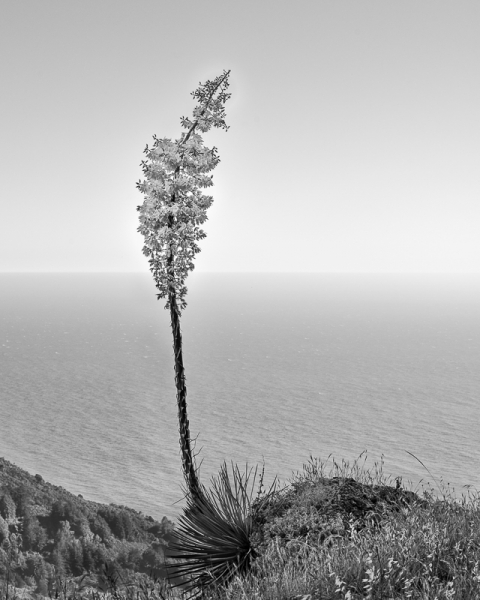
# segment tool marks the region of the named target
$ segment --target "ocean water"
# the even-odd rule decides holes
[[[276,475],[284,482],[312,456],[326,459],[329,455],[352,462],[366,449],[368,466],[383,459],[385,473],[411,482],[412,488],[434,477],[452,485],[459,496],[469,486],[480,490],[480,275],[195,274],[189,278],[188,306],[182,317],[190,425],[201,467],[202,480],[208,482],[223,460],[264,465],[267,483]],[[0,274],[0,456],[45,479],[94,501],[127,505],[156,518],[173,518],[181,511],[182,487],[169,315],[156,296],[153,280],[146,274]],[[429,468],[430,474],[406,451],[413,453]]]

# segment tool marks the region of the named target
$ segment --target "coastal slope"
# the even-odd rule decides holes
[[[149,516],[125,506],[100,504],[71,493],[61,487],[46,482],[40,474],[33,475],[0,457],[0,581],[8,579],[17,587],[30,587],[34,591],[45,595],[51,592],[57,578],[74,577],[88,574],[89,585],[99,585],[107,564],[118,573],[139,578],[164,576],[164,550],[171,540],[174,525],[165,516],[160,523]]]

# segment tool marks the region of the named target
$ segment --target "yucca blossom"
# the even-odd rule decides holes
[[[203,497],[192,452],[189,423],[187,415],[186,388],[180,324],[181,311],[186,307],[186,277],[194,267],[193,259],[200,250],[198,242],[207,235],[200,227],[207,219],[207,211],[214,199],[201,191],[213,185],[211,172],[219,162],[216,148],[205,148],[200,133],[205,133],[212,127],[226,128],[224,104],[231,95],[226,93],[230,71],[225,71],[222,75],[198,87],[192,94],[199,104],[194,109],[192,119],[181,117],[181,125],[186,131],[175,141],[166,138],[160,139],[155,136],[153,145],[145,149],[146,159],[141,163],[145,180],[137,182],[137,187],[144,196],[144,203],[138,207],[140,224],[138,230],[144,237],[143,253],[147,256],[158,292],[157,299],[166,298],[166,308],[170,310],[173,344],[182,465],[189,493],[193,499]]]

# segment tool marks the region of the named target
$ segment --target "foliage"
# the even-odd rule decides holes
[[[416,494],[400,487],[383,476],[381,464],[368,471],[356,461],[353,466],[334,463],[329,472],[325,462],[313,460],[295,475],[288,486],[271,495],[258,508],[258,502],[247,493],[253,514],[251,568],[245,575],[234,574],[226,585],[219,583],[203,589],[204,599],[217,600],[388,600],[451,600],[455,599],[470,600],[480,597],[480,495],[471,494],[458,500],[448,488],[440,499],[430,488]],[[89,578],[61,576],[40,553],[22,551],[21,534],[10,533],[8,548],[0,549],[0,600],[28,597],[20,587],[27,585],[36,593],[64,600],[84,597],[92,600],[171,600],[185,596],[183,592],[167,589],[165,581],[155,581],[146,574],[129,572],[121,566],[104,577],[105,587],[101,590]],[[128,559],[129,552],[134,563],[141,556],[151,563],[155,558],[141,548],[143,544],[117,540],[116,556]],[[230,477],[230,491],[235,495],[235,486]],[[162,524],[151,521],[151,527],[158,529]],[[328,505],[333,506],[333,514],[329,515]],[[220,491],[226,483],[219,483],[217,487]],[[105,560],[97,572],[104,570]]]
[[[0,515],[0,549],[4,544],[4,543],[8,541],[9,531],[8,525],[4,518]]]
[[[161,569],[165,546],[171,538],[173,524],[165,518],[160,523],[133,510],[122,506],[98,504],[73,495],[62,488],[44,481],[40,475],[33,476],[5,460],[0,458],[0,493],[7,518],[0,517],[0,582],[9,578],[11,585],[33,585],[39,594],[51,589],[56,577],[75,577],[87,572],[98,575],[107,560],[118,566],[121,571],[130,573],[141,572],[148,574],[153,570],[158,575],[164,575]]]
[[[224,463],[218,476],[212,479],[212,486],[210,490],[203,489],[203,493],[200,499],[196,499],[187,494],[187,504],[177,526],[174,540],[169,549],[169,556],[178,562],[169,565],[169,577],[174,580],[180,578],[182,583],[186,580],[185,590],[193,590],[221,582],[226,584],[236,575],[242,575],[247,572],[255,555],[251,540],[255,513],[262,508],[274,491],[274,484],[267,494],[259,495],[255,504],[256,510],[252,498],[257,472],[247,468],[242,474],[237,466],[232,464],[232,477],[230,477],[226,463]]]
[[[106,506],[99,509],[98,515],[104,519],[114,536],[123,540],[136,541],[138,537],[138,530],[132,517],[131,513],[127,510],[115,508],[108,506]]]
[[[14,519],[16,516],[16,508],[14,500],[8,492],[0,493],[0,516],[6,519]]]
[[[235,577],[227,587],[219,585],[209,591],[208,600],[243,600],[250,597],[259,600],[290,600],[294,598],[309,600],[447,600],[456,598],[470,600],[480,597],[480,498],[478,494],[456,499],[448,489],[440,500],[431,489],[424,489],[421,496],[398,486],[387,485],[390,481],[383,476],[381,464],[376,464],[374,471],[364,470],[356,461],[352,467],[344,461],[340,464],[335,463],[328,474],[322,461],[313,461],[294,477],[292,485],[271,498],[260,519],[261,528],[269,532],[257,547],[258,557],[246,577]],[[328,532],[335,520],[328,516],[328,500],[323,493],[335,487],[344,496],[334,508],[337,530]],[[354,511],[360,488],[367,494],[365,506]],[[323,524],[325,535],[320,535]],[[378,502],[370,501],[377,496]]]
[[[24,550],[28,550],[36,552],[41,552],[46,545],[48,540],[47,532],[40,524],[38,517],[28,508],[25,512],[22,525],[22,546]]]

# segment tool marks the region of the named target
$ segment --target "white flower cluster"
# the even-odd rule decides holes
[[[170,307],[171,302],[174,298],[181,309],[186,307],[186,295],[185,278],[194,267],[193,258],[200,250],[197,242],[207,235],[200,227],[207,219],[206,211],[213,202],[213,197],[203,194],[202,189],[212,185],[212,175],[207,175],[219,162],[215,146],[211,149],[204,147],[202,137],[196,131],[207,132],[212,126],[226,129],[224,105],[231,94],[227,94],[229,71],[212,81],[208,81],[192,93],[199,103],[193,112],[193,120],[181,117],[181,125],[187,130],[179,140],[160,139],[155,136],[153,146],[145,148],[146,160],[141,163],[145,179],[137,183],[137,187],[144,195],[144,203],[138,207],[140,224],[138,230],[144,237],[145,242],[143,252],[148,258],[158,291],[158,298],[167,298],[166,308]]]

